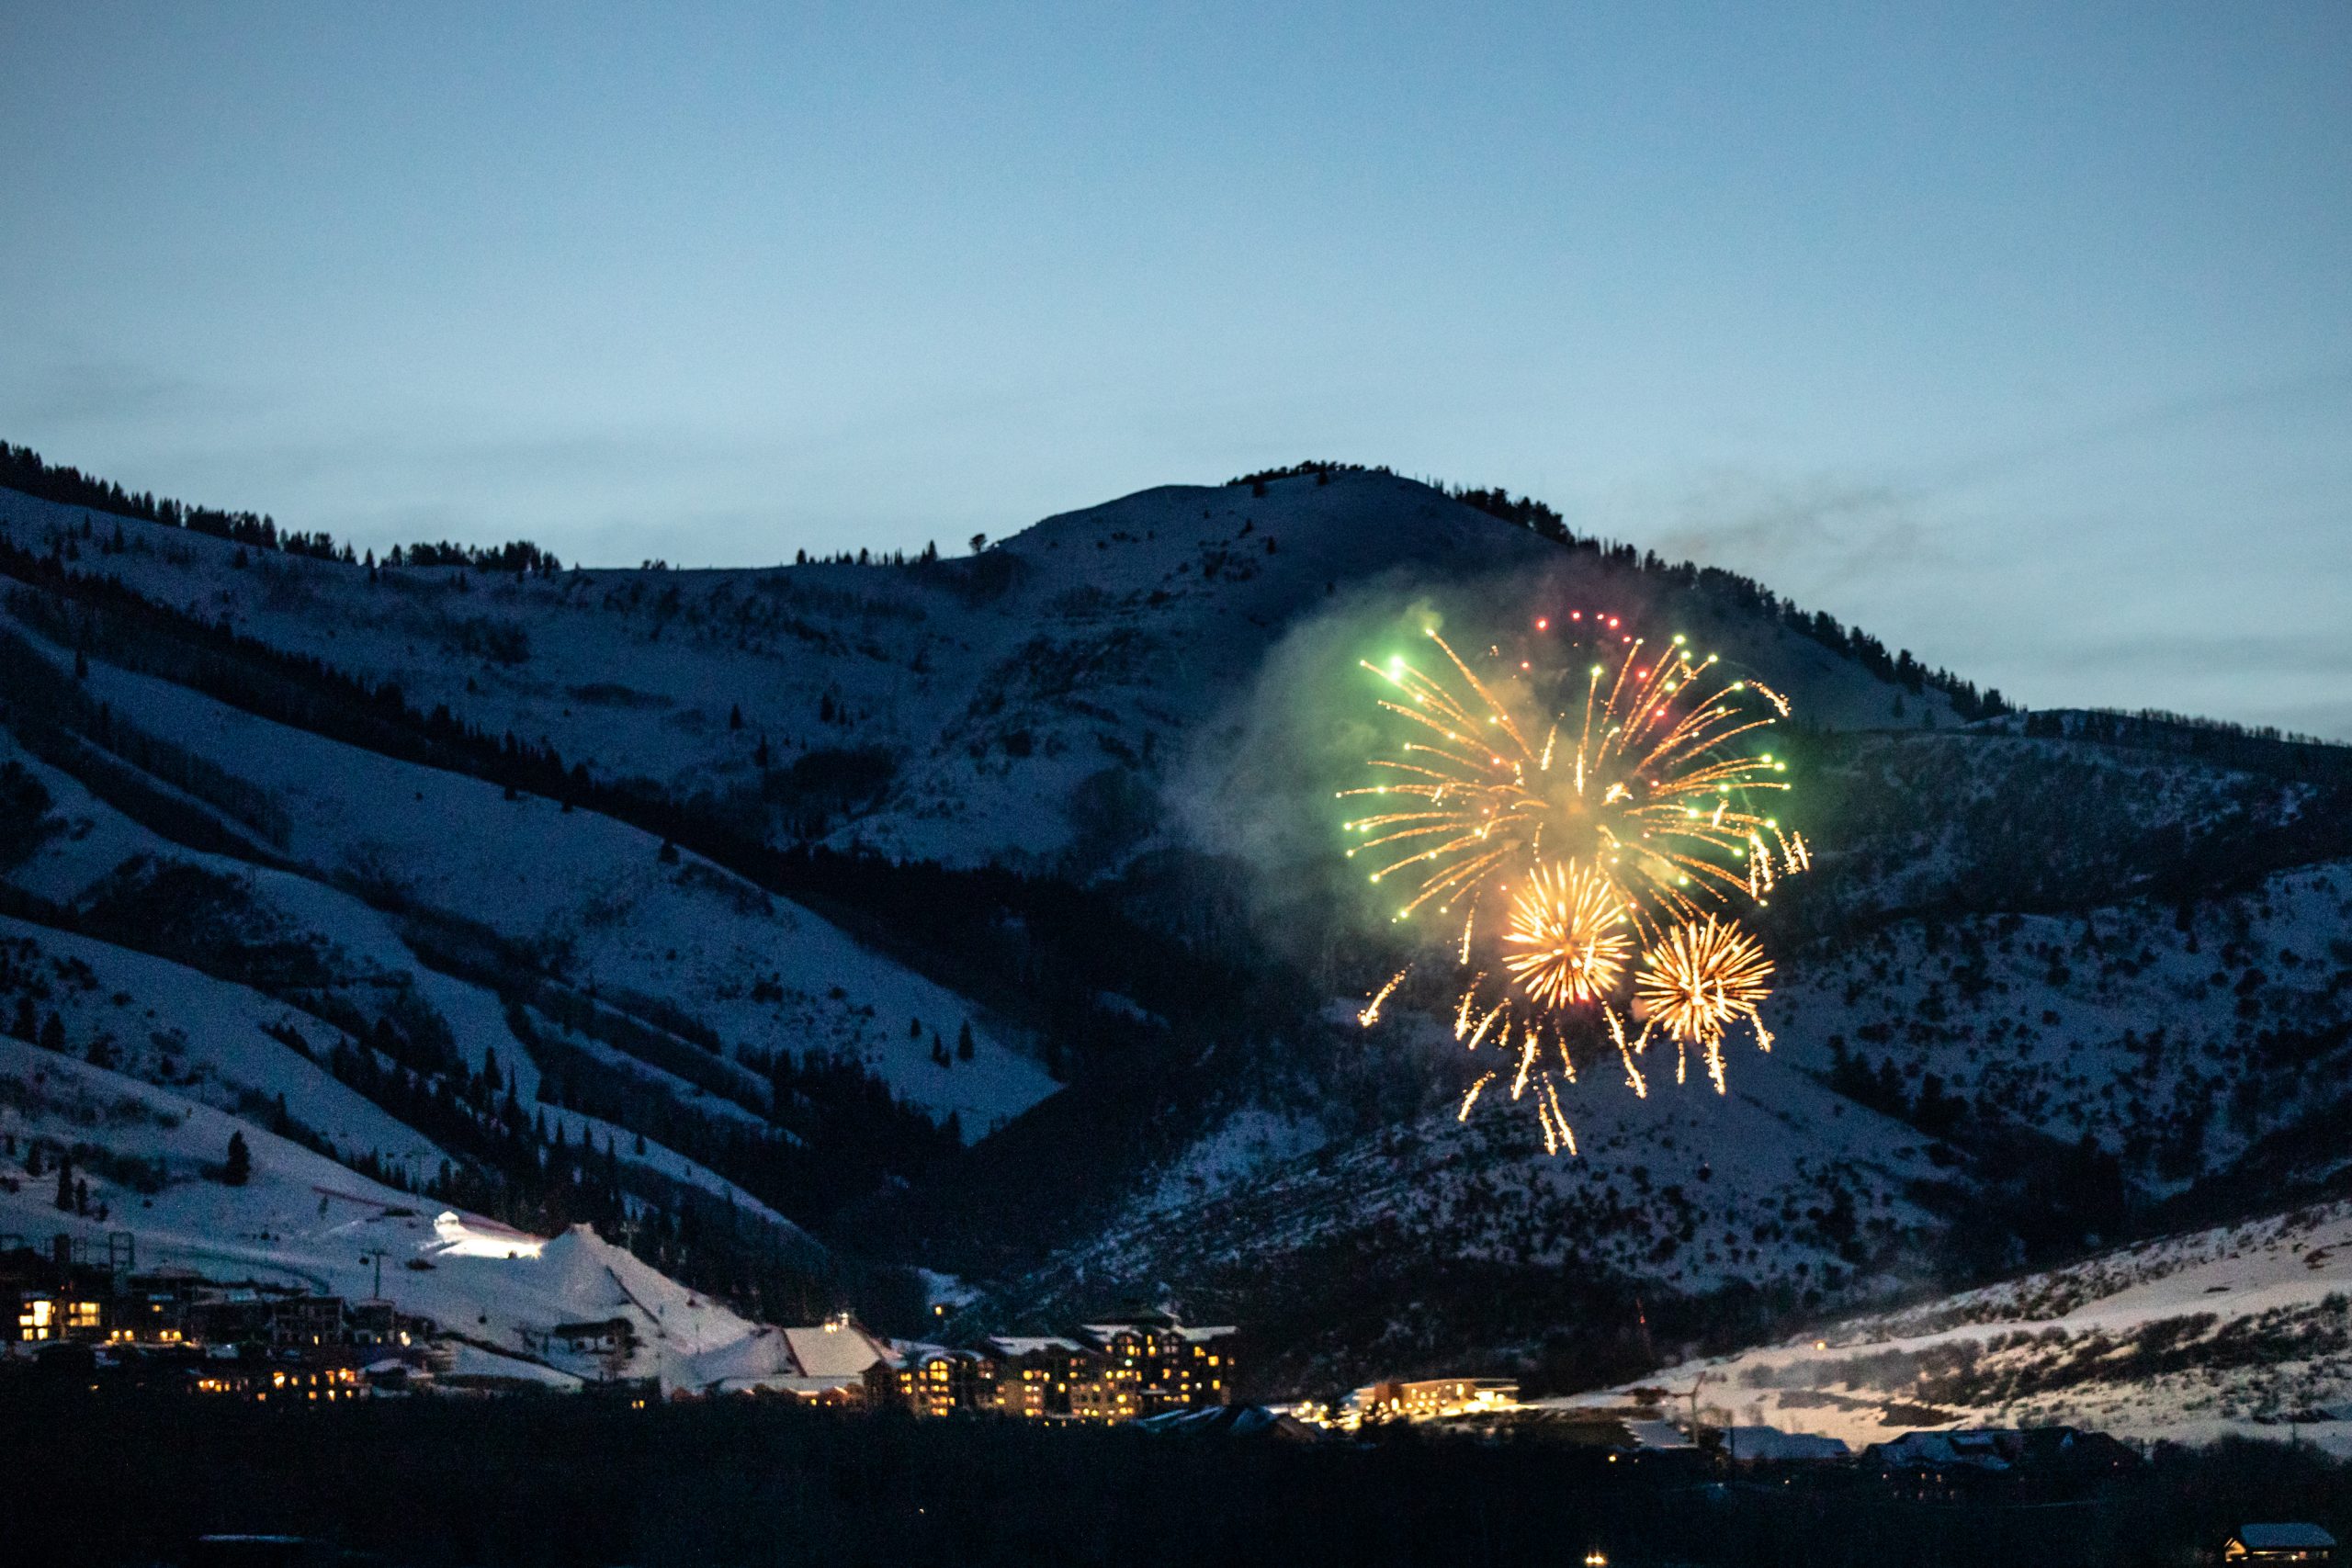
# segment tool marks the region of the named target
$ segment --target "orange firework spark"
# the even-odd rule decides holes
[[[1368,1005],[1357,1014],[1360,1026],[1368,1029],[1377,1022],[1383,1007],[1410,971],[1400,970],[1380,987],[1371,998]]]
[[[1537,1006],[1555,1009],[1598,999],[1616,987],[1631,946],[1623,930],[1629,914],[1610,879],[1578,863],[1541,862],[1532,870],[1514,896],[1511,919],[1502,939],[1507,948],[1503,965]]]

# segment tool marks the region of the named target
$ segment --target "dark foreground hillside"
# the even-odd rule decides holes
[[[1109,1431],[828,1416],[742,1403],[632,1409],[571,1401],[386,1404],[334,1411],[84,1400],[0,1404],[0,1438],[18,1459],[4,1555],[16,1562],[117,1563],[172,1561],[198,1533],[300,1531],[388,1564],[1520,1564],[1579,1562],[1597,1549],[1612,1563],[2188,1563],[2247,1518],[2304,1518],[2352,1534],[2352,1472],[2307,1450],[2229,1442],[2199,1452],[2165,1449],[2132,1477],[1993,1506],[1893,1503],[1859,1476],[1754,1473],[1727,1487],[1702,1461],[1663,1469],[1555,1442],[1393,1441],[1362,1447],[1252,1444]]]

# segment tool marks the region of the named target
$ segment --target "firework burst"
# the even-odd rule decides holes
[[[1711,1079],[1720,1093],[1724,1088],[1723,1045],[1727,1024],[1744,1018],[1754,1027],[1759,1046],[1769,1051],[1771,1039],[1757,1010],[1769,994],[1772,967],[1756,939],[1732,922],[1711,916],[1676,928],[1645,955],[1634,980],[1634,1006],[1651,1027],[1662,1028],[1678,1047],[1695,1042],[1705,1054]]]
[[[1578,1011],[1597,1012],[1636,1093],[1648,1093],[1639,1061],[1660,1029],[1678,1049],[1697,1045],[1722,1091],[1724,1027],[1745,1018],[1770,1048],[1758,1010],[1772,969],[1755,940],[1716,911],[1736,901],[1766,902],[1779,880],[1810,866],[1809,847],[1758,804],[1786,788],[1786,762],[1754,743],[1790,706],[1776,691],[1752,679],[1725,679],[1716,656],[1695,654],[1679,636],[1656,650],[1610,616],[1573,612],[1565,625],[1540,619],[1523,658],[1490,645],[1476,667],[1432,629],[1430,660],[1363,664],[1385,683],[1377,703],[1396,733],[1393,746],[1370,761],[1373,780],[1339,796],[1369,808],[1345,822],[1349,858],[1371,860],[1370,885],[1402,887],[1393,919],[1460,915],[1450,955],[1473,975],[1456,1003],[1455,1037],[1474,1051],[1488,1039],[1523,1042],[1510,1099],[1532,1093],[1548,1149],[1575,1150],[1556,1087],[1575,1079],[1566,1025]],[[1398,981],[1393,979],[1359,1018],[1369,1027]],[[1645,953],[1627,998],[1629,958],[1638,942]],[[1557,1069],[1541,1065],[1546,1035],[1558,1045]],[[1464,1117],[1495,1074],[1486,1075],[1464,1099]]]
[[[1578,862],[1540,862],[1531,871],[1513,897],[1510,920],[1504,932],[1504,966],[1527,997],[1539,1007],[1555,1009],[1598,1000],[1616,988],[1632,944],[1623,929],[1629,922],[1628,911],[1609,878]]]
[[[1530,659],[1481,678],[1434,629],[1425,635],[1444,661],[1429,671],[1401,657],[1364,667],[1390,684],[1378,706],[1402,721],[1403,740],[1393,754],[1371,760],[1382,782],[1340,792],[1340,798],[1375,800],[1376,808],[1344,824],[1360,840],[1346,852],[1378,860],[1369,882],[1408,884],[1398,919],[1524,877],[1539,859],[1577,863],[1604,875],[1645,939],[1732,897],[1761,897],[1776,879],[1810,861],[1801,839],[1750,806],[1755,795],[1786,790],[1784,760],[1732,748],[1740,738],[1770,727],[1786,703],[1756,681],[1712,682],[1717,656],[1693,657],[1680,638],[1656,654],[1633,637],[1589,665],[1572,707],[1550,716]]]

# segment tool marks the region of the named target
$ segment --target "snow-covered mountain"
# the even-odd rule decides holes
[[[0,524],[38,554],[70,545],[79,566],[278,649],[396,686],[408,703],[530,744],[551,743],[601,776],[643,779],[673,795],[782,817],[846,795],[856,803],[854,837],[887,852],[951,862],[1052,862],[1073,847],[1072,790],[1109,768],[1160,778],[1231,705],[1285,634],[1356,590],[1383,586],[1408,601],[1434,585],[1528,579],[1565,564],[1556,547],[1420,484],[1376,472],[1265,486],[1166,487],[1043,521],[974,558],[893,565],[817,564],[762,570],[618,570],[490,573],[460,566],[362,569],[130,521],[110,555],[114,518],[82,544],[83,510],[0,491]],[[1905,694],[1782,627],[1741,655],[1803,688],[1813,723],[1862,726],[1950,712],[1941,697]],[[835,777],[851,751],[887,752],[879,777]]]
[[[1344,1377],[1482,1359],[1575,1381],[1759,1327],[2059,1257],[2166,1213],[2236,1213],[2338,1179],[2341,1074],[2352,1003],[2352,833],[2344,752],[2168,721],[2004,713],[1996,701],[1740,580],[1525,527],[1527,509],[1371,472],[1310,471],[1247,484],[1163,488],[1045,521],[970,558],[721,571],[554,570],[530,551],[437,565],[334,560],[0,491],[0,786],[21,819],[1,838],[0,1018],[56,1019],[65,1053],[412,1186],[526,1204],[546,1228],[626,1211],[668,1217],[656,1258],[814,1305],[899,1290],[877,1265],[944,1267],[988,1283],[971,1321],[1055,1317],[1139,1293],[1200,1301],[1261,1327],[1277,1374]],[[1552,1158],[1526,1117],[1453,1114],[1474,1069],[1438,1019],[1447,1001],[1408,987],[1372,1032],[1352,1016],[1393,966],[1335,874],[1315,780],[1347,741],[1346,680],[1367,648],[1434,620],[1466,637],[1536,608],[1584,604],[1692,637],[1788,694],[1802,721],[1786,743],[1816,871],[1774,901],[1776,1053],[1735,1060],[1727,1095],[1658,1082],[1645,1100],[1592,1074],[1569,1108],[1580,1155]]]

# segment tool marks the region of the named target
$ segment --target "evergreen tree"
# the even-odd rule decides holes
[[[731,705],[729,719],[729,731],[740,731],[743,727],[744,722],[740,704]]]
[[[38,1027],[32,998],[28,994],[18,997],[9,1032],[12,1036],[28,1043],[32,1043],[37,1038]]]
[[[74,1209],[74,1173],[70,1157],[61,1156],[57,1170],[57,1178],[54,1205],[60,1211],[71,1213]]]
[[[62,1016],[57,1012],[51,1011],[43,1022],[40,1032],[38,1043],[41,1049],[61,1053],[64,1051],[66,1043],[65,1031]]]
[[[252,1172],[250,1150],[241,1132],[232,1132],[229,1143],[221,1179],[225,1185],[243,1186],[249,1182]]]
[[[25,1168],[28,1178],[37,1179],[44,1173],[45,1166],[39,1144],[28,1144],[25,1159]]]
[[[956,1050],[956,1058],[967,1062],[974,1059],[976,1049],[974,1036],[967,1019],[961,1026]]]

